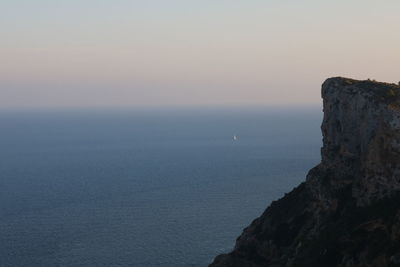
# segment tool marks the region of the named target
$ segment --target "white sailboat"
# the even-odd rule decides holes
[[[234,135],[233,138],[234,141],[237,141],[238,139],[236,135]]]

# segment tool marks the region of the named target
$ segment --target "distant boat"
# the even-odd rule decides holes
[[[238,140],[237,136],[235,135],[234,134],[233,139],[234,141]]]

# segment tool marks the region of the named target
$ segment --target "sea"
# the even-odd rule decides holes
[[[154,267],[207,266],[217,254],[230,252],[242,230],[264,211],[268,205],[304,181],[308,170],[320,161],[322,111],[320,106],[306,107],[275,107],[181,108],[78,110],[9,110],[0,112],[0,266],[49,266],[133,266]]]

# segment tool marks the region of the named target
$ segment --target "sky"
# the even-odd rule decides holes
[[[271,106],[316,105],[320,103],[320,86],[327,77],[342,76],[360,79],[368,78],[395,83],[400,82],[400,0],[339,0],[333,1],[313,0],[158,0],[0,0],[0,108],[73,108],[195,106]]]

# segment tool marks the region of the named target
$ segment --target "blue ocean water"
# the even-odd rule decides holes
[[[280,197],[304,180],[306,172],[319,161],[321,141],[320,124],[322,115],[320,107],[304,109],[272,109],[156,110],[106,111],[70,111],[0,112],[0,266],[178,266],[206,266],[217,254],[229,251],[244,227],[261,214],[271,201]],[[232,136],[237,134],[238,140],[234,141]]]

